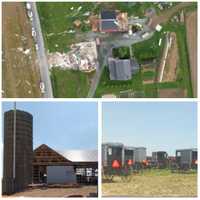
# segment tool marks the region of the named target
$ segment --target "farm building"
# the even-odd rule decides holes
[[[2,190],[2,194],[8,195],[24,190],[32,181],[32,160],[33,154],[32,156],[33,150],[33,118],[30,113],[19,110],[11,110],[4,113],[4,148],[3,153],[4,151],[3,169]]]
[[[60,154],[71,161],[72,161],[76,175],[77,183],[78,183],[97,184],[98,180],[98,151],[96,150],[69,150],[65,151],[59,151]]]
[[[139,69],[139,64],[133,59],[125,59],[111,58],[112,57],[108,58],[108,62],[110,75],[110,79],[113,80],[128,80],[132,79],[132,75],[136,73]]]
[[[33,171],[33,179],[34,183],[51,183],[70,184],[68,183],[75,184],[75,183],[82,184],[97,184],[98,180],[98,162],[97,155],[98,155],[97,151],[83,151],[85,150],[77,151],[60,151],[58,152],[43,144],[34,150]]]
[[[56,167],[54,166],[59,166],[61,170],[61,166],[66,167],[73,167],[73,166],[73,163],[46,145],[43,144],[34,150],[33,167],[33,182],[36,183],[47,183],[49,178],[48,175],[52,176],[50,175],[51,168],[50,166]],[[72,169],[71,173],[74,174],[74,172],[73,168]],[[61,183],[61,180],[57,180],[57,182]],[[68,182],[68,178],[67,176],[66,183]],[[69,177],[69,182],[71,179],[71,177]]]
[[[99,24],[99,30],[102,32],[108,33],[117,32],[124,32],[128,31],[128,18],[127,13],[118,13],[114,11],[102,11],[100,15]]]

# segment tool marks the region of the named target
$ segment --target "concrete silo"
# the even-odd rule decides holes
[[[26,188],[28,184],[32,182],[32,170],[33,148],[33,119],[32,115],[27,112],[22,111],[18,110],[11,110],[4,113],[4,151],[3,170],[2,193],[8,195],[22,190]]]

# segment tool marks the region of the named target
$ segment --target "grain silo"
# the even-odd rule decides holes
[[[13,109],[4,113],[4,151],[3,176],[2,189],[2,193],[8,195],[22,190],[26,188],[28,184],[32,182],[32,168],[33,146],[33,119],[32,115],[27,112]]]

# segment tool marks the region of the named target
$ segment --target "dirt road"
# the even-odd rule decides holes
[[[40,80],[39,70],[36,58],[36,55],[34,47],[34,42],[31,35],[31,26],[28,17],[26,13],[25,4],[22,2],[2,2],[2,33],[3,31],[2,40],[3,49],[2,66],[2,81],[3,79],[2,88],[3,88],[2,95],[4,97],[12,98],[13,97],[41,97],[39,86]]]
[[[157,24],[160,24],[165,23],[178,11],[190,5],[192,3],[188,2],[183,2],[185,3],[180,3],[175,6],[171,7],[173,8],[168,9],[165,11],[163,11],[161,15],[157,16],[158,15],[153,16],[151,24],[152,29],[153,28],[155,28]]]
[[[29,189],[22,192],[19,192],[11,196],[12,197],[53,197],[51,198],[60,197],[67,197],[71,195],[81,195],[85,197],[89,196],[91,194],[97,193],[97,187],[95,186],[83,186],[79,188],[55,188],[37,189]],[[4,197],[6,197],[5,195]]]
[[[191,12],[193,13],[189,13],[186,17],[186,21],[187,37],[187,41],[189,57],[190,67],[191,74],[191,78],[193,90],[193,96],[196,97],[197,97],[197,12]]]
[[[171,82],[176,81],[177,72],[177,68],[179,60],[178,48],[177,43],[176,33],[175,32],[171,32],[173,33],[170,33],[171,42],[171,46],[170,46],[166,61],[166,64],[163,76],[163,78],[162,82]]]

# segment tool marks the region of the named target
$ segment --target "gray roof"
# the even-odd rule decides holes
[[[189,148],[187,149],[178,149],[175,151],[197,151],[197,148]]]
[[[111,142],[107,143],[103,143],[102,145],[107,146],[114,146],[123,147],[123,143]]]
[[[73,162],[98,162],[98,150],[67,150],[65,151],[58,151],[60,154],[69,160]]]
[[[113,80],[130,80],[132,78],[132,74],[134,74],[139,69],[139,65],[135,60],[131,59],[122,59],[108,58],[109,69],[110,73],[110,79]]]
[[[115,20],[102,20],[101,23],[101,31],[105,31],[109,32],[118,31],[118,27],[115,22]]]
[[[114,11],[107,11],[105,10],[101,12],[101,19],[116,19],[116,12]]]

